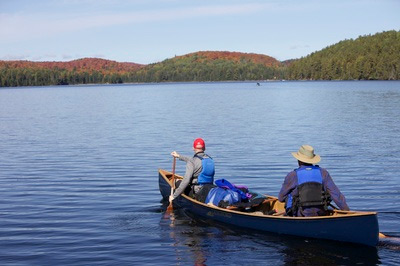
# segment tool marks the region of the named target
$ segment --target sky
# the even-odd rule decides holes
[[[362,36],[390,30],[400,31],[400,0],[336,0],[332,1],[320,0],[239,0],[0,0],[0,60],[63,61],[68,61],[88,57],[94,57],[123,62],[132,62],[142,64],[156,63],[175,56],[201,51],[226,51],[265,54],[281,61],[303,57],[346,39],[355,39]]]

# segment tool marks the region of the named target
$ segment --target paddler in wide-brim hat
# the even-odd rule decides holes
[[[311,216],[320,216],[327,215],[328,207],[332,199],[341,210],[349,210],[345,197],[340,191],[333,181],[328,171],[324,168],[320,168],[317,164],[321,161],[321,157],[314,152],[314,148],[309,145],[302,145],[297,152],[291,152],[292,156],[297,159],[299,167],[287,174],[278,196],[278,200],[285,203],[286,214],[292,216],[302,216],[306,217]]]

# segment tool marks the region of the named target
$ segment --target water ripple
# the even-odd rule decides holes
[[[252,82],[224,83],[141,84],[128,85],[43,87],[0,90],[0,260],[2,265],[127,265],[148,264],[181,265],[206,264],[210,265],[231,264],[330,264],[393,264],[399,258],[396,249],[383,246],[371,250],[358,247],[330,243],[248,231],[197,220],[176,209],[174,216],[175,220],[163,219],[164,204],[159,201],[157,168],[172,169],[171,151],[176,150],[182,154],[191,155],[191,144],[194,138],[203,137],[207,144],[207,151],[216,161],[216,178],[225,178],[236,184],[246,185],[251,189],[276,196],[287,173],[298,166],[290,154],[304,143],[313,145],[322,158],[321,166],[327,168],[337,185],[345,195],[351,209],[378,211],[380,232],[399,237],[400,182],[398,176],[400,169],[399,144],[400,82],[390,82],[266,82],[256,87]],[[178,161],[176,171],[182,175],[185,171],[185,164]],[[201,106],[194,104],[194,99],[203,99]]]

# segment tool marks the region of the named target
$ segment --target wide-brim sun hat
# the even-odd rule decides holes
[[[297,152],[293,152],[291,153],[293,157],[302,162],[306,163],[315,164],[321,161],[321,160],[320,156],[315,154],[314,152],[314,148],[312,146],[308,145],[302,145]]]

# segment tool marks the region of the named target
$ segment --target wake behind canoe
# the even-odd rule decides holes
[[[283,213],[284,209],[284,204],[278,201],[276,197],[268,196],[262,203],[247,209],[244,211],[233,208],[222,208],[197,201],[187,195],[182,194],[174,201],[174,205],[194,214],[209,219],[233,225],[263,231],[291,235],[348,242],[362,244],[370,246],[375,246],[378,242],[379,227],[376,212],[347,211],[331,210],[328,216],[304,217],[294,217],[279,215]],[[170,195],[171,187],[171,179],[172,173],[168,171],[159,169],[159,188],[162,196],[166,199]],[[181,176],[175,175],[175,179],[182,179]]]

